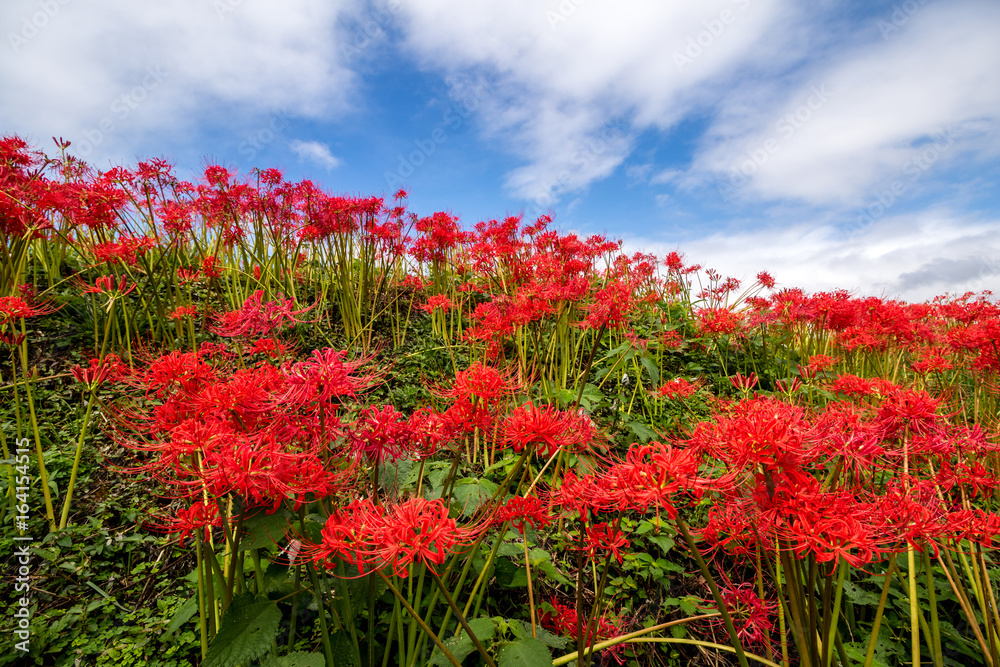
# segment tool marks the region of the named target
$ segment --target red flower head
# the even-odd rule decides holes
[[[589,417],[580,413],[558,410],[550,405],[540,408],[531,403],[511,411],[503,425],[503,440],[519,453],[528,445],[535,444],[540,455],[547,457],[562,449],[568,449],[588,445],[595,434],[595,430]]]

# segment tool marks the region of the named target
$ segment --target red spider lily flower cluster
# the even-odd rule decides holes
[[[596,628],[592,628],[589,624],[589,619],[579,619],[576,608],[559,602],[557,598],[552,597],[547,601],[553,611],[542,611],[539,616],[539,620],[542,626],[554,633],[576,640],[579,634],[578,624],[580,620],[584,629],[585,642],[589,645],[623,634],[621,628],[604,614],[597,619]],[[624,664],[625,644],[618,644],[603,651],[615,660],[617,664]]]
[[[690,382],[684,378],[675,378],[663,384],[655,393],[659,396],[671,400],[675,400],[687,398],[693,395],[702,386],[702,381],[698,380],[694,382]]]
[[[114,299],[127,295],[136,289],[136,284],[129,285],[126,274],[117,279],[113,276],[101,276],[97,278],[94,284],[83,289],[82,294],[93,293],[107,295]]]
[[[433,571],[433,565],[441,566],[451,553],[471,543],[475,538],[475,529],[461,528],[454,519],[449,518],[448,506],[440,499],[413,498],[395,505],[376,504],[369,499],[357,500],[332,513],[322,529],[322,541],[311,549],[312,559],[329,567],[335,567],[338,560],[356,566],[360,574],[389,567],[396,576],[407,577],[410,564],[422,563]]]
[[[533,404],[527,404],[510,412],[503,424],[503,442],[511,446],[515,452],[520,453],[528,445],[535,445],[537,453],[543,457],[548,457],[561,450],[573,451],[589,445],[596,434],[593,424],[588,416],[579,412],[559,410],[550,405],[540,407]]]
[[[257,337],[275,334],[285,327],[293,326],[299,322],[298,316],[311,308],[293,310],[293,302],[280,294],[272,301],[263,304],[263,290],[256,290],[239,309],[221,314],[217,318],[217,323],[211,330],[224,337]]]
[[[548,509],[541,499],[531,496],[526,497],[514,496],[498,509],[495,515],[495,521],[499,523],[508,522],[523,535],[527,526],[537,530],[548,525],[552,522],[552,518],[548,513]]]

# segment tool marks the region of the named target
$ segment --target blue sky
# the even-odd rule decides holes
[[[536,0],[296,1],[188,0],[160,3],[123,0],[7,0],[0,9],[3,40],[0,66],[0,132],[18,134],[50,151],[52,135],[72,140],[72,151],[100,169],[153,156],[167,157],[189,178],[214,161],[248,172],[256,167],[281,167],[290,179],[310,178],[333,192],[388,195],[403,186],[417,214],[449,209],[467,224],[523,211],[530,217],[551,211],[562,230],[622,238],[629,250],[684,252],[689,260],[744,279],[766,269],[784,286],[925,299],[939,294],[1000,288],[1000,74],[1000,2],[992,1],[796,2],[781,0],[660,1]]]

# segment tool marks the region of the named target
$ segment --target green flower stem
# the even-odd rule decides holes
[[[440,578],[433,570],[428,567],[428,570],[459,622],[466,632],[489,667],[496,667],[496,664],[483,645],[480,640],[475,634],[469,625],[465,617],[458,608],[452,597],[447,590]],[[426,629],[426,624],[423,625]]]
[[[915,553],[911,542],[907,547],[908,575],[908,588],[911,643],[911,659],[912,667],[920,667],[921,661],[919,640],[920,636],[919,620],[920,616],[918,598],[917,600]]]
[[[959,586],[956,580],[957,573],[953,576],[952,572],[955,568],[954,563],[947,551],[943,549],[938,552],[938,559],[944,573],[950,584],[983,653],[984,658],[988,667],[994,667],[994,663],[988,654],[989,652],[986,640],[983,636],[968,596],[963,587]],[[942,553],[949,560],[947,565],[942,558]]]
[[[199,619],[201,654],[203,662],[206,656],[208,644],[208,636],[206,606],[207,601],[206,597],[205,578],[203,568],[203,558],[202,531],[198,531],[195,542],[196,552],[196,568],[198,577]]]
[[[826,641],[823,647],[825,655],[824,663],[827,667],[831,666],[834,650],[834,639],[837,635],[838,629],[838,623],[845,577],[848,565],[846,559],[841,559],[838,569],[836,588],[835,595],[832,608],[825,611],[824,617],[829,617]]]
[[[935,584],[930,558],[929,548],[925,548],[923,552],[923,566],[925,571],[927,592],[931,618],[931,633],[930,637],[932,658],[936,667],[943,667],[943,655],[940,636],[940,630],[937,606]]]
[[[447,648],[439,638],[424,622],[423,620],[406,599],[387,577],[381,571],[375,570],[376,574],[381,578],[414,620],[430,638],[454,667],[462,667],[461,664]],[[331,661],[328,658],[328,664],[336,664]]]
[[[889,566],[885,576],[885,581],[883,585],[876,613],[872,626],[867,649],[864,667],[871,667],[873,663],[875,650],[878,636],[894,574],[895,569],[897,564],[895,554],[889,560]]]
[[[58,527],[60,531],[66,527],[77,475],[81,458],[83,445],[87,431],[92,410],[96,397],[96,388],[92,388],[90,392],[84,418],[75,452],[74,460]]]
[[[719,589],[683,519],[678,515],[675,522],[686,541],[689,548],[709,586],[721,614],[738,660],[742,667],[749,667],[734,625]]]
[[[311,562],[307,561],[305,565],[309,576],[312,588],[312,592],[317,604],[318,618],[320,626],[323,646],[327,665],[333,665],[337,664],[333,658],[332,646],[330,642],[329,631],[326,620],[326,608],[323,599],[323,592]]]
[[[44,462],[41,440],[31,387],[31,378],[27,366],[27,345],[26,338],[19,347],[20,357],[26,395],[29,408],[29,416],[35,443],[36,455],[46,511],[46,516],[49,521],[51,531],[55,532],[57,528],[52,500],[50,492],[48,475]],[[22,335],[27,336],[23,318],[21,321]]]

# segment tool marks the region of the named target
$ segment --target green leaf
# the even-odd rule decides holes
[[[229,667],[258,658],[269,649],[278,632],[281,614],[276,602],[264,598],[259,600],[245,594],[233,600],[222,621],[220,630],[210,644],[202,667]]]
[[[531,638],[526,638],[504,645],[500,650],[498,656],[498,667],[551,667],[553,659],[548,647],[539,640]]]
[[[649,375],[653,385],[655,386],[659,384],[659,370],[653,360],[645,354],[639,359]]]
[[[605,395],[594,385],[589,383],[584,386],[584,390],[580,400],[580,404],[586,411],[590,412],[596,404],[605,399]],[[572,400],[575,400],[575,394]]]
[[[486,479],[468,478],[462,478],[456,483],[453,493],[453,498],[462,508],[462,515],[466,517],[472,517],[484,503],[489,500],[497,489],[498,485]]]
[[[326,667],[324,655],[316,653],[296,652],[280,657],[272,657],[262,662],[262,667]]]
[[[878,594],[864,589],[845,578],[843,589],[844,594],[855,604],[874,606],[878,605],[880,598]]]
[[[663,552],[667,552],[673,549],[676,543],[672,538],[666,535],[651,535],[646,538],[647,539],[654,544],[656,544]]]
[[[179,607],[161,637],[161,639],[166,639],[187,622],[198,610],[198,596],[195,594]]]
[[[656,437],[656,433],[647,426],[646,425],[636,421],[632,421],[628,423],[628,427],[636,437],[637,437],[644,443],[649,441]]]
[[[469,635],[463,629],[459,635],[446,639],[442,642],[460,663],[469,655],[477,650]],[[484,643],[495,636],[496,626],[492,619],[484,617],[472,620],[468,624],[477,638]],[[438,667],[450,667],[451,664],[440,649],[436,647],[427,665]]]
[[[290,519],[286,509],[272,514],[261,512],[245,520],[243,526],[245,532],[240,543],[240,551],[263,548],[277,548],[277,544],[281,541],[290,525]]]

